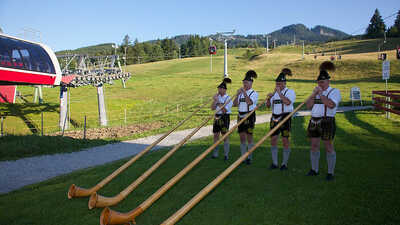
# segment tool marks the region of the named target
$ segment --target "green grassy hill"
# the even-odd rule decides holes
[[[127,66],[126,70],[132,73],[132,79],[128,80],[126,88],[119,82],[104,87],[109,126],[114,127],[145,124],[152,129],[142,132],[122,135],[124,136],[113,135],[105,139],[109,141],[129,139],[162,132],[169,130],[172,126],[186,117],[203,102],[208,102],[216,92],[216,86],[220,83],[223,73],[223,55],[212,57],[212,72],[210,68],[210,57],[202,57],[179,59]],[[325,60],[329,60],[330,55],[319,56],[315,60],[313,55],[305,55],[305,59],[301,60],[301,48],[289,46],[283,46],[249,60],[243,57],[247,49],[229,49],[228,72],[234,83],[228,86],[228,93],[233,95],[240,86],[246,70],[253,69],[259,74],[259,78],[254,82],[254,89],[260,93],[260,102],[274,87],[274,80],[282,68],[287,67],[291,68],[294,74],[286,84],[295,90],[297,95],[296,105],[305,100],[315,85],[319,64]],[[25,101],[19,99],[17,104],[0,104],[0,112],[4,117],[4,133],[20,135],[41,134],[41,113],[43,113],[43,129],[45,134],[51,134],[59,131],[58,123],[59,117],[59,87],[43,89],[45,103],[41,105],[32,103],[34,88],[19,86],[18,90],[25,96]],[[332,85],[340,90],[342,94],[342,105],[348,105],[350,88],[354,86],[360,86],[364,103],[371,103],[371,90],[384,89],[385,85],[381,78],[381,61],[377,60],[377,52],[362,53],[342,55],[342,60],[336,61],[337,71],[332,74]],[[88,128],[98,128],[97,93],[95,87],[88,86],[70,89],[71,104],[70,109],[72,130],[82,130],[86,115]],[[400,89],[400,61],[395,59],[395,51],[387,51],[389,60],[391,60],[391,78],[388,83],[391,90]],[[368,50],[367,46],[372,46],[379,40],[367,41],[345,41],[330,43],[339,48],[351,48],[348,52],[355,51]],[[194,127],[202,120],[203,116],[195,116],[193,120],[183,126],[182,129]],[[23,152],[23,147],[18,147],[17,141],[10,141],[16,147],[15,152]],[[77,147],[65,148],[59,151],[79,150],[80,143]],[[206,115],[212,112],[208,107],[199,115]],[[392,46],[400,39],[391,39],[387,42]],[[35,151],[29,151],[28,155],[42,154]],[[266,109],[262,108],[260,113],[268,113]],[[51,148],[47,152],[58,152]],[[307,50],[313,47],[307,45]]]

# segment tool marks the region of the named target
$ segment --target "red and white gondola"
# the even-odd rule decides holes
[[[47,46],[43,44],[25,40],[0,33],[0,85],[60,85],[62,74],[57,58],[53,51]]]

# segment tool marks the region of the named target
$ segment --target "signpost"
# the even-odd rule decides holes
[[[386,60],[385,59],[382,63],[382,79],[385,80],[385,91],[387,95],[388,86],[387,81],[390,77],[390,61]],[[386,111],[386,118],[390,118],[390,112],[388,111]],[[390,97],[386,97],[386,101],[390,101]],[[388,108],[391,106],[387,104],[386,107]]]

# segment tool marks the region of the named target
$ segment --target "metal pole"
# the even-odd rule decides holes
[[[126,73],[126,64],[127,58],[126,53],[127,55],[126,51],[127,53],[127,47],[124,48],[125,52],[125,59],[124,57],[125,61],[124,63],[125,71]]]
[[[266,50],[267,54],[269,51],[269,39],[268,41],[269,36],[267,34],[267,39]]]
[[[302,59],[304,59],[304,41],[303,39],[302,48]]]
[[[37,101],[38,95],[38,88],[39,87],[35,86],[34,97],[34,103],[38,102]]]
[[[68,111],[67,105],[68,103],[68,91],[67,87],[63,86],[60,86],[60,111],[59,126],[62,130],[67,129],[68,129],[68,127],[65,123]]]
[[[69,127],[71,123],[70,122],[70,116],[71,118],[70,113],[71,113],[70,106],[70,87],[68,87],[68,127]]]
[[[84,119],[84,129],[83,138],[85,141],[86,137],[86,129],[87,119],[85,114]]]
[[[225,38],[224,43],[224,77],[228,77],[228,71],[227,56],[227,41]]]
[[[212,72],[212,54],[210,54],[210,72]]]
[[[106,109],[104,96],[103,85],[101,85],[97,87],[98,105],[99,115],[100,125],[103,126],[107,126],[107,120]]]
[[[42,104],[43,102],[42,87],[43,86],[38,86],[39,96],[39,104]]]
[[[387,96],[388,93],[388,88],[387,79],[385,79],[385,92]],[[389,119],[390,117],[390,112],[388,111],[386,111],[386,118]],[[386,101],[390,101],[390,98],[388,97],[386,97]],[[386,104],[386,108],[390,108],[390,105],[388,104]]]

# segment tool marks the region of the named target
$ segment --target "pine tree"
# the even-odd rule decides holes
[[[393,37],[400,37],[400,10],[399,10],[393,26],[391,27],[390,31],[390,35]]]
[[[370,21],[370,23],[367,29],[366,30],[366,35],[364,35],[368,38],[383,38],[384,36],[384,32],[386,31],[386,27],[382,18],[377,8],[375,11],[375,12]]]
[[[125,35],[121,44],[121,46],[125,46],[123,47],[127,46],[126,47],[130,45],[131,44],[131,40],[128,34],[126,35]]]
[[[150,61],[160,61],[164,59],[164,53],[162,48],[161,47],[161,43],[162,42],[158,41],[154,44],[153,43],[153,48],[151,57]]]
[[[133,59],[135,64],[139,63],[143,63],[147,56],[144,50],[144,47],[142,43],[139,43],[138,39],[135,39],[133,49]]]

